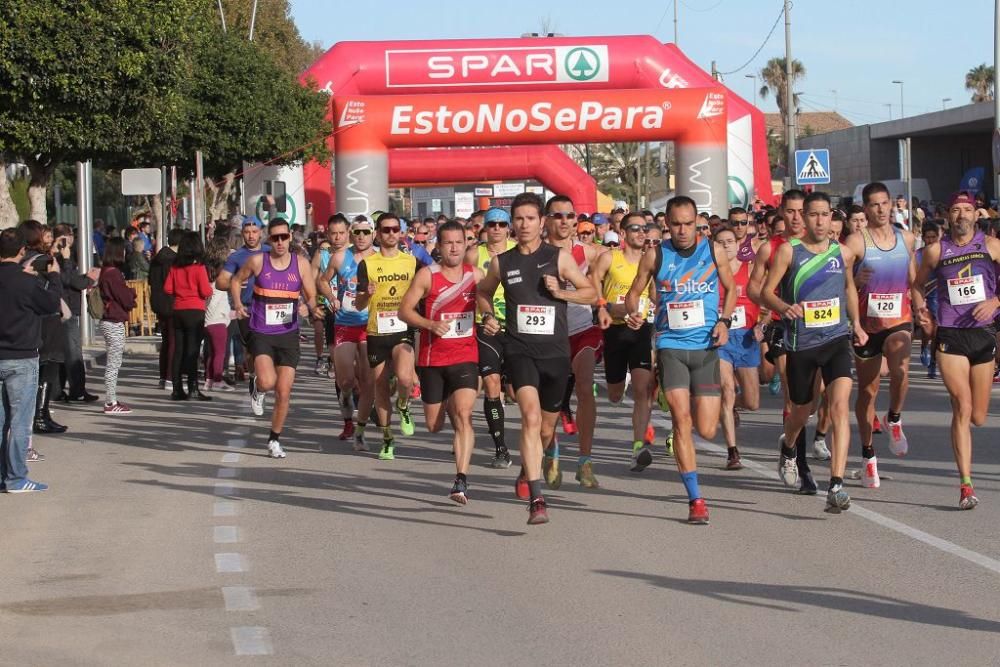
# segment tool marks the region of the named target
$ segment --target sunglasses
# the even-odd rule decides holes
[[[645,232],[646,230],[645,226],[639,225],[629,225],[624,228],[628,232],[636,233],[641,232]]]
[[[733,220],[735,221],[730,221],[730,224],[734,226],[747,226],[750,224],[749,220],[740,221],[738,220]]]
[[[705,225],[706,226],[698,226],[697,229],[699,231],[705,231],[709,229],[709,226]]]
[[[401,229],[400,226],[383,226],[379,228],[379,232],[385,234],[395,234],[399,233]]]
[[[278,234],[273,234],[269,236],[270,241],[275,242],[285,242],[289,241],[291,237],[291,233],[280,233]]]
[[[486,223],[487,227],[494,228],[500,227],[501,228],[507,228],[510,224],[505,221],[491,221]]]
[[[476,241],[476,237],[472,236],[465,237],[467,242],[471,242]]]
[[[658,241],[654,239],[646,239],[644,243],[645,247],[650,247],[658,243]]]
[[[555,220],[575,220],[577,216],[575,212],[563,213],[559,212],[549,214],[549,216]]]
[[[615,248],[619,246],[619,243],[615,242],[607,242],[603,244],[607,247],[610,247]]]
[[[352,231],[352,234],[359,236],[363,235],[367,236],[372,234],[372,230],[368,229],[357,229]]]
[[[582,232],[578,232],[578,236],[591,236],[595,233],[592,231],[580,231]]]
[[[413,243],[417,245],[426,246],[427,242],[425,241],[414,241]]]

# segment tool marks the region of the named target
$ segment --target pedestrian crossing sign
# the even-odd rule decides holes
[[[795,165],[796,181],[799,186],[827,184],[831,183],[829,149],[809,149],[807,150],[796,150],[795,155]]]

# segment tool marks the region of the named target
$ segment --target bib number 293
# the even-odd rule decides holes
[[[550,335],[554,334],[555,315],[555,308],[552,306],[533,306],[523,305],[518,307],[517,318],[518,330],[520,333],[537,335]]]

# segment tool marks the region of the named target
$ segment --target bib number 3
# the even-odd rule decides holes
[[[377,316],[377,328],[378,334],[385,334],[405,332],[407,328],[406,323],[399,319],[396,311],[379,312]]]

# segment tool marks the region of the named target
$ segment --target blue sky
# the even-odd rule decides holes
[[[943,98],[951,98],[948,107],[969,103],[970,95],[964,88],[965,73],[977,64],[993,62],[993,0],[796,0],[792,14],[793,57],[804,64],[808,75],[799,86],[804,111],[836,109],[857,125],[889,119],[889,103],[893,119],[900,115],[899,87],[890,81],[904,80],[904,110],[907,116],[941,109]],[[515,37],[523,32],[540,31],[546,19],[552,31],[574,36],[650,34],[665,42],[673,40],[673,1],[679,2],[679,46],[697,63],[708,70],[713,59],[722,73],[741,67],[760,46],[781,10],[783,0],[622,0],[599,2],[591,0],[506,0],[496,3],[449,0],[371,0],[364,2],[333,0],[291,0],[293,18],[304,38],[328,47],[339,41]],[[724,78],[725,84],[750,101],[754,83],[744,75],[757,73],[769,58],[784,55],[784,25],[780,22],[765,47],[746,68]],[[776,111],[773,99],[757,101],[764,111]]]

